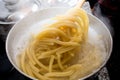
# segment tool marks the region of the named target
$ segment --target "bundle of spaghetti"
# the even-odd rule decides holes
[[[66,14],[58,16],[55,17],[56,22],[53,23],[49,25],[47,25],[47,27],[34,37],[34,38],[29,44],[22,54],[21,55],[20,60],[20,64],[21,70],[27,74],[40,80],[71,80],[70,76],[77,74],[76,71],[80,70],[81,66],[82,65],[75,62],[74,63],[74,58],[78,55],[76,54],[80,54],[79,52],[81,48],[81,44],[87,39],[89,22],[87,14],[83,9],[79,8],[74,8],[70,10],[66,13]]]

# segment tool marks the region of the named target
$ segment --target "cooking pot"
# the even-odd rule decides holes
[[[54,17],[54,16],[62,14],[66,14],[64,13],[70,8],[66,8],[60,7],[62,8],[57,7],[55,8],[49,8],[41,10],[38,11],[30,14],[15,24],[10,31],[7,37],[6,44],[6,49],[7,55],[10,61],[15,68],[22,74],[30,78],[31,79],[36,79],[28,75],[21,70],[18,65],[19,65],[17,61],[17,56],[20,52],[20,51],[24,49],[26,44],[28,44],[28,43],[30,39],[31,32],[35,32],[35,34],[38,30],[39,32],[40,25],[39,27],[39,22],[41,22],[43,20]],[[108,56],[106,56],[104,61],[103,61],[102,65],[101,65],[91,73],[80,79],[85,79],[91,76],[100,70],[106,63],[110,57],[112,49],[113,44],[112,42],[112,38],[110,33],[108,29],[104,23],[97,18],[91,14],[88,13],[89,21],[90,25],[89,26],[93,28],[98,34],[102,36],[102,39],[104,43],[106,54]]]

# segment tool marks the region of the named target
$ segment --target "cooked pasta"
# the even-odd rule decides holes
[[[74,8],[66,13],[65,15],[57,16],[54,19],[57,21],[49,25],[46,25],[48,26],[33,38],[33,39],[28,45],[21,55],[20,60],[20,67],[22,71],[31,76],[37,79],[42,80],[76,80],[77,78],[85,76],[85,74],[91,70],[88,69],[91,69],[95,67],[97,67],[99,60],[96,58],[99,58],[92,53],[95,53],[97,49],[93,48],[95,47],[89,44],[85,45],[88,46],[89,45],[92,49],[91,51],[85,52],[89,54],[84,54],[88,56],[83,56],[83,50],[87,50],[83,46],[86,42],[88,34],[89,22],[87,14],[83,9],[78,8]],[[89,62],[89,60],[94,60],[95,64],[87,69],[84,68],[87,66],[86,61]],[[77,58],[81,55],[84,57],[79,58],[81,59]]]

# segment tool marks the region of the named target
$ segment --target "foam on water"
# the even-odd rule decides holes
[[[28,43],[31,41],[32,37],[33,36],[37,34],[42,31],[45,27],[44,25],[47,23],[49,23],[47,24],[55,22],[55,20],[47,19],[42,21],[41,21],[35,24],[31,25],[29,29],[27,30],[26,31],[23,36],[21,36],[20,40],[17,42],[16,47],[14,51],[14,53],[18,53],[15,55],[15,59],[16,59],[19,53],[24,50]],[[99,46],[99,47],[101,51],[100,55],[103,61],[104,61],[106,56],[105,50],[104,46],[105,47],[104,43],[103,42],[101,34],[100,36],[90,25],[88,33],[88,42],[89,42],[94,45]],[[18,65],[17,62],[16,64]]]

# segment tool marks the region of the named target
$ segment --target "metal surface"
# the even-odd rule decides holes
[[[38,10],[40,6],[40,4],[38,4],[36,0],[23,0],[25,1],[21,0],[0,0],[0,24],[15,24],[15,23],[23,18],[28,14],[32,12],[34,12]]]

